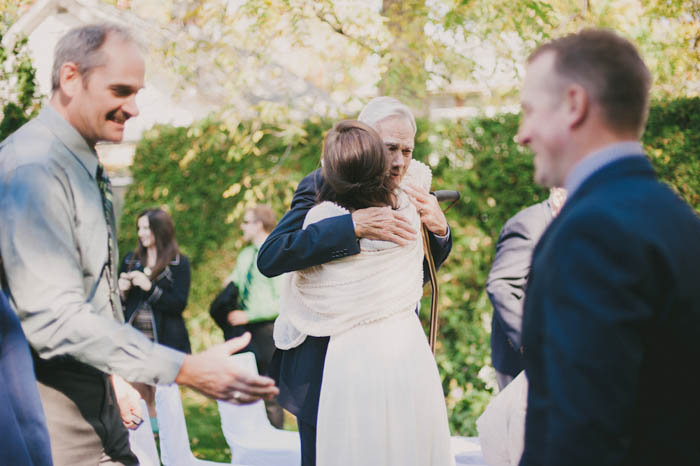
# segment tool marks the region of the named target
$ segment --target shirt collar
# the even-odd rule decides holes
[[[37,118],[49,128],[54,134],[78,160],[85,168],[92,177],[96,177],[98,162],[97,154],[95,150],[91,148],[77,130],[55,109],[50,105],[45,105],[40,112]]]
[[[639,141],[624,141],[609,145],[582,158],[573,168],[567,177],[564,188],[567,190],[567,197],[570,198],[586,179],[605,166],[620,159],[630,156],[636,156],[643,157],[644,153],[643,149]]]

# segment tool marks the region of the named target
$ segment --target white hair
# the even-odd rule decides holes
[[[376,97],[370,100],[359,114],[358,120],[370,126],[375,129],[378,124],[383,121],[393,117],[403,117],[409,122],[415,134],[417,128],[414,116],[409,108],[398,100],[392,97],[384,96]]]

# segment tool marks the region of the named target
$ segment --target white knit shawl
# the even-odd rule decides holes
[[[276,346],[281,349],[289,349],[300,345],[308,335],[317,336],[332,336],[343,332],[355,326],[385,318],[400,312],[413,311],[422,294],[423,276],[422,264],[424,255],[422,242],[419,235],[418,239],[410,244],[402,247],[390,242],[360,239],[361,253],[332,261],[325,264],[286,274],[283,283],[280,304],[280,314],[275,323],[274,338]],[[334,216],[348,214],[347,210],[329,202],[324,202],[311,209],[307,215],[304,226]],[[404,180],[429,188],[431,177],[429,168],[420,162],[412,161]],[[399,212],[406,217],[416,230],[420,232],[420,217],[404,192],[398,190]]]

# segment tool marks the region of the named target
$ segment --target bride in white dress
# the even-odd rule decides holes
[[[290,349],[302,343],[307,336],[330,336],[324,367],[317,420],[316,461],[319,466],[454,466],[444,397],[436,364],[415,310],[422,294],[423,280],[423,245],[419,238],[407,247],[384,241],[360,239],[361,253],[286,275],[281,300],[281,313],[275,325],[275,343],[279,349]],[[416,230],[420,231],[420,218],[415,208],[401,188],[393,186],[389,172],[390,162],[380,138],[374,130],[360,122],[343,120],[328,133],[324,145],[323,172],[328,188],[319,195],[324,200],[308,212],[303,226],[359,208],[382,206],[396,209],[408,219]],[[430,188],[431,176],[429,168],[420,162],[412,161],[402,182],[408,182]]]

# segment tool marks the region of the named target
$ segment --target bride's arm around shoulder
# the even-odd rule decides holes
[[[334,203],[327,201],[325,201],[318,204],[309,210],[305,217],[303,225],[303,229],[306,229],[308,225],[315,223],[328,218],[349,214],[350,212],[346,209]]]

